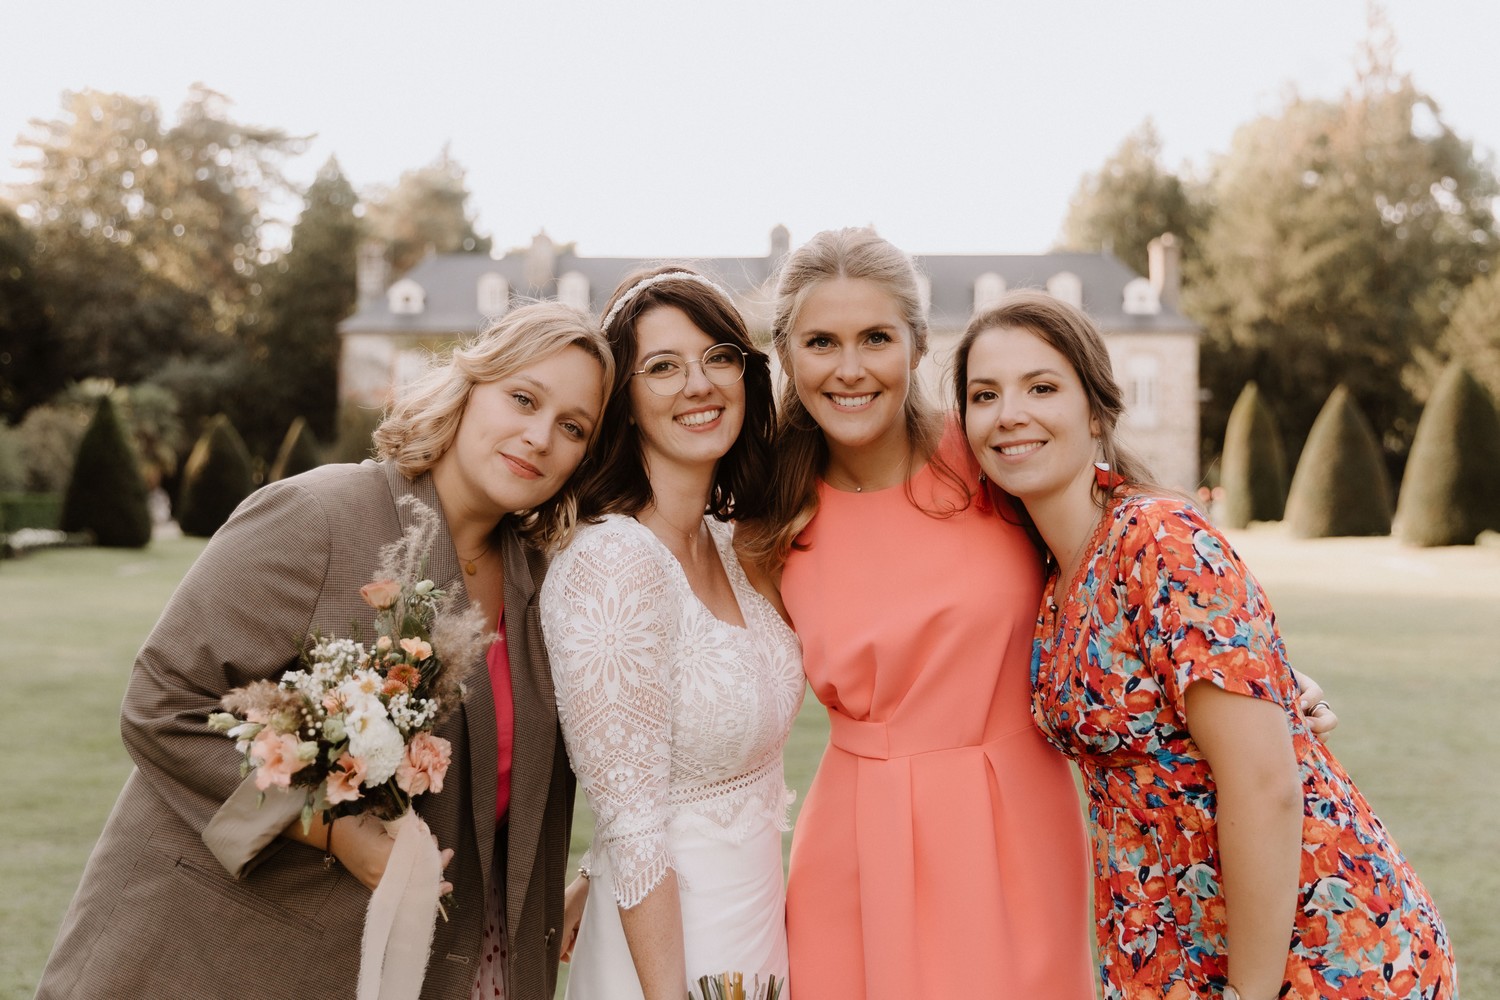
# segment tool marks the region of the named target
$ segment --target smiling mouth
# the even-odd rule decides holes
[[[857,408],[870,402],[876,397],[877,393],[869,393],[857,396],[842,396],[831,394],[825,394],[837,407],[846,408]]]
[[[676,418],[676,422],[689,427],[701,426],[717,420],[724,412],[722,408],[716,408],[682,415]]]
[[[1043,446],[1044,442],[1037,442],[1033,441],[1009,445],[999,446],[994,449],[1004,456],[1013,457],[1028,454],[1038,449]]]

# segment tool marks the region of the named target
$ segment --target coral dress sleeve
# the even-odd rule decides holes
[[[672,702],[670,676],[679,606],[662,555],[621,525],[608,524],[578,538],[550,567],[552,598],[543,603],[542,622],[556,690],[560,722],[573,767],[596,818],[596,838],[591,854],[607,853],[619,905],[628,908],[640,903],[673,867],[667,845],[666,824],[671,755]]]
[[[1206,681],[1228,692],[1273,701],[1287,708],[1291,694],[1274,617],[1258,585],[1223,536],[1187,504],[1161,511],[1162,504],[1139,512],[1126,529],[1122,544],[1127,560],[1134,563],[1141,590],[1138,605],[1151,611],[1139,619],[1146,630],[1141,642],[1162,675],[1165,689],[1181,712],[1187,688],[1196,681]]]

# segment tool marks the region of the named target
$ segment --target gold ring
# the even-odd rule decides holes
[[[1331,712],[1331,706],[1327,700],[1319,700],[1313,707],[1310,714],[1316,714],[1325,709]]]

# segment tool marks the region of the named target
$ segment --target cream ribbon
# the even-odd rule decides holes
[[[441,870],[439,851],[425,822],[412,810],[385,824],[388,831],[396,841],[381,879],[371,897],[364,921],[357,1000],[418,1000],[426,969],[438,911]]]

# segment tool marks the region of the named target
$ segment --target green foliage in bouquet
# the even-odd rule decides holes
[[[1391,489],[1381,451],[1374,434],[1347,388],[1341,385],[1333,391],[1313,425],[1294,474],[1284,516],[1291,534],[1296,537],[1370,536],[1389,535],[1392,521]]]
[[[1478,534],[1487,529],[1500,530],[1500,417],[1486,392],[1460,363],[1455,361],[1444,371],[1421,416],[1402,483],[1396,518],[1397,533],[1403,543],[1419,546],[1473,545]]]
[[[177,519],[184,534],[199,537],[209,537],[223,524],[238,505],[253,489],[251,458],[243,441],[226,416],[221,414],[212,418],[194,447],[184,469]]]
[[[306,420],[299,416],[291,424],[282,442],[268,477],[268,481],[278,481],[310,470],[323,464],[321,449]]]
[[[1274,418],[1255,381],[1246,384],[1229,416],[1221,459],[1221,483],[1225,496],[1218,516],[1226,527],[1243,528],[1253,521],[1280,521],[1284,514],[1287,492],[1287,473],[1284,449]]]
[[[105,394],[98,398],[93,419],[81,439],[63,504],[61,527],[66,532],[91,532],[98,545],[110,547],[141,548],[149,544],[152,529],[144,482],[135,452],[124,431],[109,396]]]

